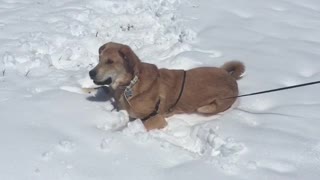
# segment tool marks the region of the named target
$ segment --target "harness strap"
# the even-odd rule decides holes
[[[142,123],[143,122],[154,116],[158,114],[160,103],[160,99],[159,99],[156,104],[154,111],[147,116],[141,119]]]
[[[184,90],[186,75],[186,71],[183,71],[183,79],[180,92],[178,97],[174,104],[170,107],[168,111],[171,112],[172,112],[174,107],[176,106],[180,99]]]
[[[171,112],[172,112],[174,107],[176,106],[180,99],[184,90],[186,75],[186,71],[183,70],[183,78],[180,92],[178,97],[174,104],[170,107],[168,111]],[[160,99],[159,99],[156,104],[154,111],[152,112],[147,116],[143,118],[141,118],[141,121],[144,122],[150,118],[157,115],[159,110],[160,104]]]

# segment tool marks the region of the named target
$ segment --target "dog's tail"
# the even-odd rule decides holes
[[[221,68],[227,71],[230,75],[236,79],[236,80],[241,79],[242,76],[245,71],[245,67],[243,63],[239,61],[231,61],[226,63],[225,63]]]

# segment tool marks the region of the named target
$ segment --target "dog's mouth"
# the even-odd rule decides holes
[[[110,85],[112,82],[112,78],[110,77],[108,78],[104,81],[100,82],[94,80],[93,82],[97,85]]]

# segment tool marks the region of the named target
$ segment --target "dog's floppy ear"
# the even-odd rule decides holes
[[[141,62],[137,56],[132,50],[129,46],[125,45],[122,45],[119,50],[119,53],[120,55],[124,60],[125,65],[128,72],[132,74],[136,74],[139,73],[139,66]]]
[[[98,51],[99,52],[99,56],[105,48],[106,46],[106,44],[105,44],[101,46]]]

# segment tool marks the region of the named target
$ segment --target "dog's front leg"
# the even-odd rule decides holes
[[[167,123],[165,119],[162,115],[158,114],[156,115],[152,117],[151,117],[143,122],[144,125],[147,130],[148,131],[154,129],[161,129],[165,127],[166,125],[167,127]]]

